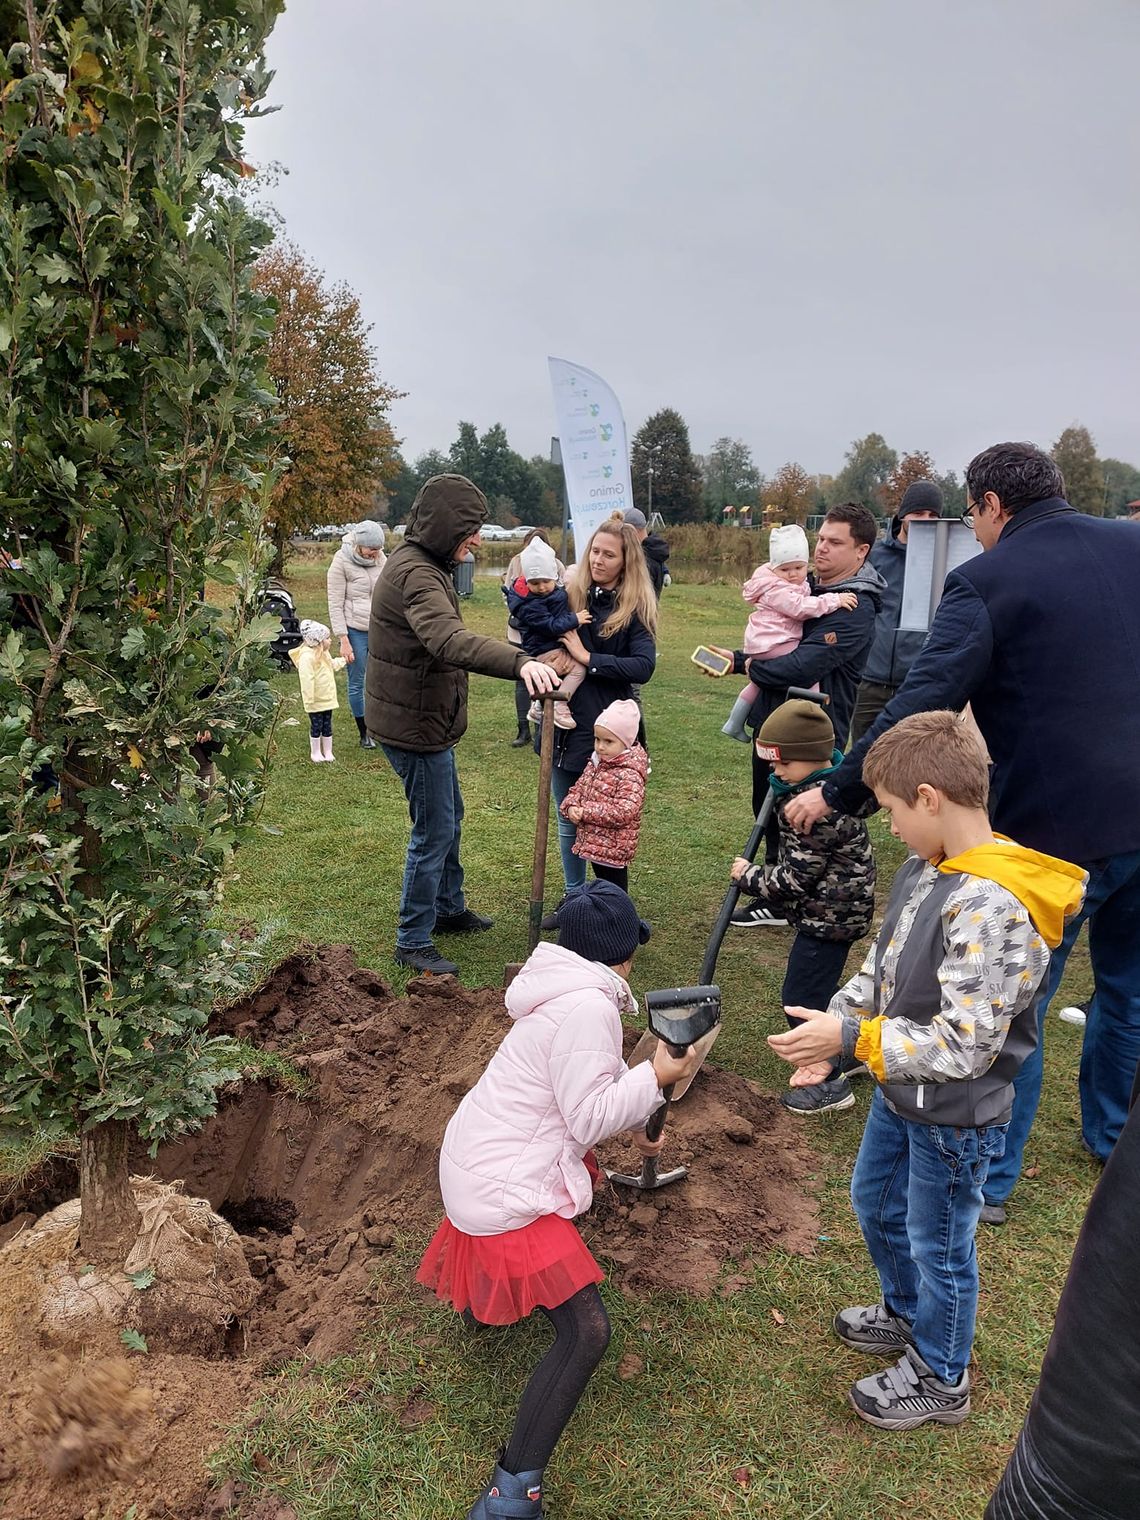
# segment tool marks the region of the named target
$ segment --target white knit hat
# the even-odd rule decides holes
[[[331,637],[330,630],[326,625],[314,620],[305,619],[300,622],[300,632],[304,643],[309,646],[316,647]]]
[[[554,549],[537,536],[520,552],[520,567],[523,577],[527,580],[557,580],[557,561]]]
[[[810,559],[809,547],[805,530],[798,523],[773,527],[770,535],[768,564],[773,567],[795,562],[809,563]]]

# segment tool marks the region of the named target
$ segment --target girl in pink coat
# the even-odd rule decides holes
[[[757,567],[743,588],[743,598],[755,607],[746,624],[743,649],[749,658],[775,658],[792,652],[800,642],[804,622],[844,609],[851,610],[858,599],[850,592],[813,595],[808,585],[809,551],[806,533],[800,525],[778,525],[771,530],[768,563]],[[747,744],[751,741],[744,725],[760,692],[750,681],[737,699],[722,732]]]
[[[597,1285],[604,1275],[571,1220],[590,1206],[597,1169],[591,1147],[626,1129],[644,1155],[661,1147],[644,1139],[644,1123],[662,1101],[661,1088],[682,1079],[696,1066],[693,1049],[677,1060],[661,1042],[652,1060],[627,1069],[622,1058],[622,1015],[637,1012],[627,979],[635,950],[650,934],[628,895],[611,883],[595,880],[564,899],[558,910],[558,944],[541,943],[506,991],[504,1003],[515,1024],[446,1127],[439,1172],[445,1215],[420,1264],[416,1279],[467,1317],[483,1324],[510,1325],[539,1309],[554,1328],[555,1340],[527,1384],[508,1442],[488,1486],[468,1513],[468,1520],[490,1520],[502,1516],[541,1520],[542,1471],[609,1342],[609,1322]]]
[[[628,866],[633,860],[638,840],[648,766],[647,753],[637,741],[641,711],[632,699],[612,702],[599,715],[594,724],[595,750],[577,782],[572,786],[561,807],[562,814],[577,826],[573,852],[592,864],[594,875],[628,890]]]

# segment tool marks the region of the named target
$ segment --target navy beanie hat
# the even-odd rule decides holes
[[[564,898],[556,910],[558,925],[558,944],[587,959],[609,966],[621,964],[631,958],[636,948],[650,938],[650,926],[640,918],[630,896],[614,883],[595,879]]]

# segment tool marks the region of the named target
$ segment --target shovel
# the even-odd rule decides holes
[[[650,1036],[655,1043],[658,1038],[664,1040],[671,1053],[680,1058],[691,1044],[700,1047],[707,1039],[706,1050],[712,1046],[709,1037],[719,1026],[721,1007],[721,989],[713,984],[652,991],[646,995]],[[610,1182],[643,1190],[654,1190],[684,1178],[688,1169],[683,1166],[659,1174],[657,1156],[645,1156],[640,1175],[607,1172]],[[662,1133],[675,1089],[675,1083],[663,1089],[664,1101],[647,1122],[645,1132],[648,1140],[657,1140]]]
[[[561,689],[557,687],[553,692],[543,693],[539,760],[540,758],[531,890],[528,914],[528,955],[534,951],[540,940],[548,841],[554,733],[553,704]],[[522,962],[507,963],[504,974],[504,987],[509,986],[521,968]]]
[[[727,890],[708,942],[699,974],[700,984],[711,984],[715,975],[719,952],[733,913],[737,907],[741,891],[739,884],[733,880]],[[698,1061],[692,1074],[674,1087],[671,1101],[678,1102],[689,1089],[723,1028],[719,1018],[702,1038],[692,1041],[697,1047]],[[742,854],[751,863],[754,859],[765,834],[775,801],[775,795],[769,788]],[[632,1050],[627,1063],[630,1067],[651,1058],[656,1048],[657,1037],[651,1025]],[[790,686],[786,699],[810,700],[826,708],[831,698],[823,693]],[[648,993],[647,1003],[659,994]]]

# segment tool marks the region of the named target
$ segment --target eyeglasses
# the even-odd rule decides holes
[[[960,520],[968,528],[973,530],[975,525],[975,516],[978,510],[977,505],[971,507],[968,511],[962,514]]]

